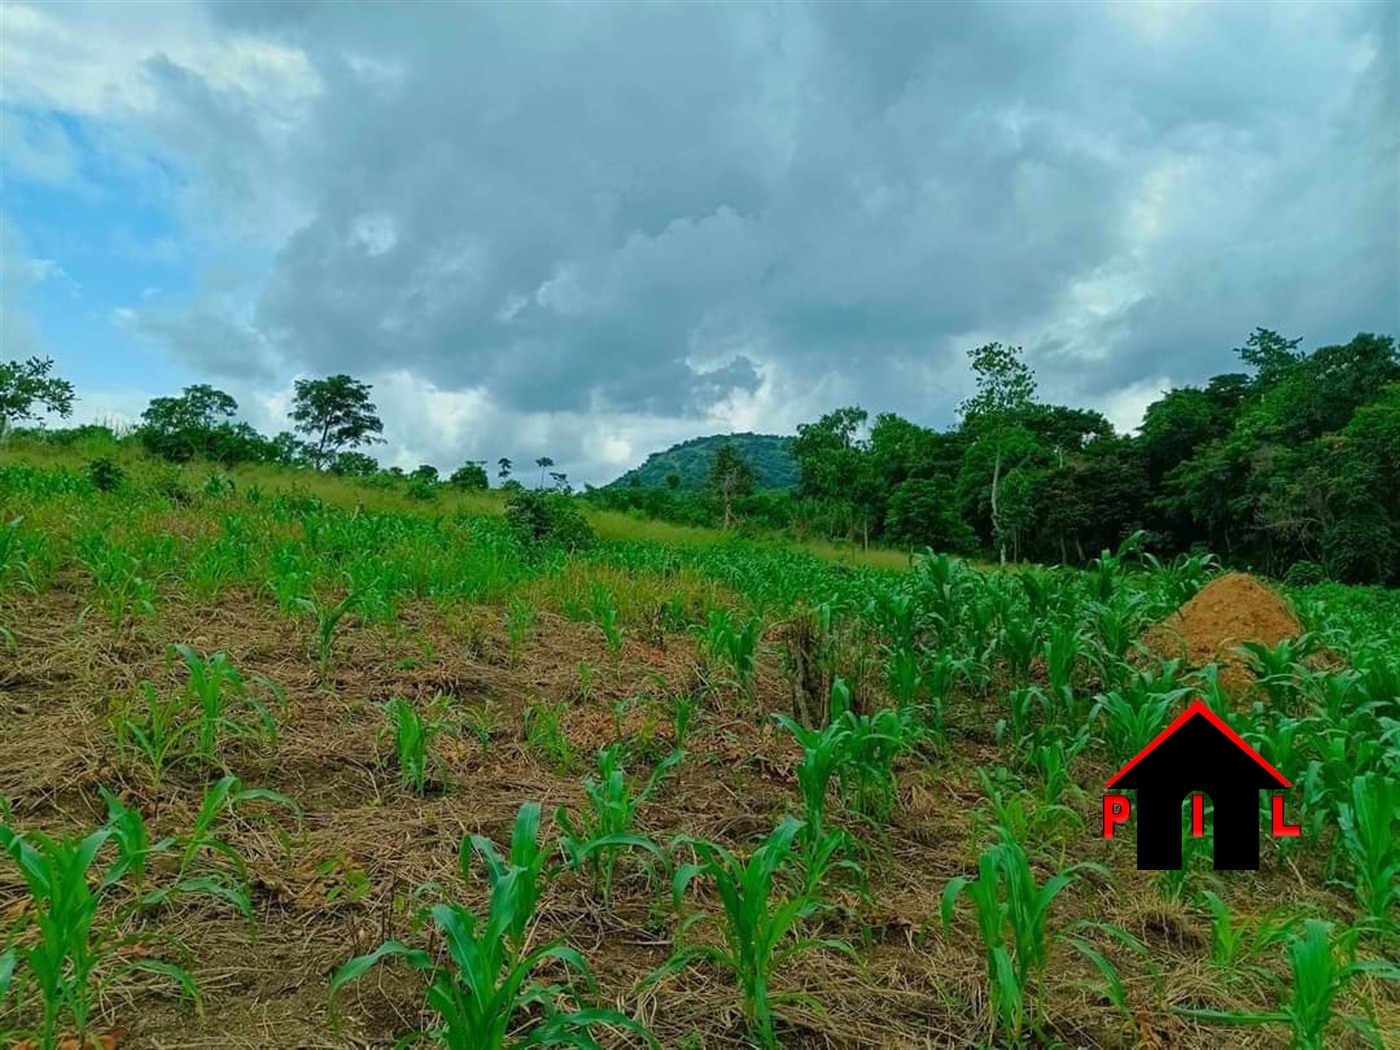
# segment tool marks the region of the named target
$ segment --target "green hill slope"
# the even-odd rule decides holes
[[[764,489],[786,489],[797,485],[799,470],[787,450],[793,438],[785,436],[737,433],[696,438],[676,445],[662,452],[653,453],[638,467],[623,475],[603,488],[623,488],[635,485],[644,488],[665,488],[670,474],[679,476],[681,489],[698,489],[705,487],[716,450],[726,442],[731,442],[739,453],[754,468],[758,487]]]

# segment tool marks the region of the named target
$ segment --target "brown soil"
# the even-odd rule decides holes
[[[739,849],[799,805],[791,741],[769,717],[792,703],[781,659],[770,647],[761,661],[753,699],[704,684],[704,662],[687,636],[665,635],[664,647],[629,638],[615,659],[594,627],[541,613],[533,635],[512,658],[498,609],[407,604],[391,628],[347,620],[337,634],[330,682],[320,684],[311,655],[313,623],[287,620],[251,593],[230,593],[213,606],[164,601],[160,618],[118,635],[95,615],[78,624],[85,600],[73,580],[52,591],[23,599],[15,650],[0,650],[0,786],[19,828],[80,835],[104,821],[100,783],[146,813],[153,840],[190,827],[207,777],[194,769],[174,769],[159,786],[115,750],[108,716],[145,679],[175,690],[183,674],[166,666],[166,645],[182,640],[206,651],[225,648],[246,676],[265,675],[286,689],[278,752],[231,748],[227,765],[250,786],[272,788],[297,799],[300,818],[266,809],[228,823],[225,833],[251,868],[256,924],[209,898],[185,897],[149,918],[150,952],[188,965],[201,985],[205,1009],[197,1015],[154,979],[119,980],[103,998],[99,1027],[120,1034],[121,1049],[387,1048],[424,1023],[422,981],[402,966],[387,965],[328,1001],[326,983],[344,960],[394,937],[431,944],[403,906],[414,887],[431,881],[473,909],[484,904],[482,881],[457,876],[458,845],[466,832],[505,841],[520,803],[542,802],[550,835],[555,807],[576,804],[595,749],[622,733],[636,749],[635,773],[670,748],[663,698],[684,694],[703,698],[679,768],[641,813],[641,830],[662,842],[697,834]],[[984,955],[966,915],[948,932],[938,922],[942,891],[952,877],[973,875],[983,834],[974,764],[999,761],[999,750],[971,743],[986,714],[979,703],[950,706],[954,747],[903,767],[901,802],[887,828],[850,828],[865,843],[872,900],[847,899],[851,912],[828,916],[821,933],[856,945],[859,963],[838,952],[812,953],[780,968],[776,991],[813,995],[826,1010],[790,1009],[780,1037],[787,1050],[896,1050],[985,1045],[990,1035]],[[1082,920],[1118,922],[1148,942],[1163,976],[1159,993],[1131,957],[1121,958],[1139,1027],[1131,1030],[1091,987],[1096,974],[1070,946],[1056,941],[1042,998],[1047,1038],[1078,1047],[1218,1047],[1222,1034],[1153,1007],[1159,1001],[1261,1009],[1267,1000],[1222,994],[1199,963],[1209,927],[1197,913],[1182,913],[1171,938],[1160,936],[1154,876],[1134,868],[1132,852],[1071,828],[1065,841],[1075,860],[1097,860],[1113,870],[1114,885],[1089,877],[1055,904],[1057,929]],[[733,979],[702,965],[639,989],[674,948],[668,886],[657,886],[628,858],[607,909],[584,880],[563,874],[541,901],[535,944],[561,936],[593,963],[600,1000],[641,1016],[669,1049],[739,1050],[746,1046]],[[398,695],[431,705],[440,693],[460,712],[486,704],[497,713],[489,750],[468,735],[438,738],[440,789],[420,798],[399,787],[377,702]],[[1334,912],[1348,906],[1330,890],[1302,889],[1291,872],[1265,870],[1230,882],[1230,904],[1239,916],[1260,913],[1284,898]],[[538,701],[567,705],[562,727],[578,756],[573,770],[558,771],[525,739],[523,711]],[[29,905],[19,871],[0,856],[0,916],[17,916]],[[1282,1046],[1280,1033],[1267,1026],[1230,1036],[1239,1050]],[[0,1006],[0,1033],[22,1021],[11,998]],[[719,908],[713,890],[699,889],[686,904]],[[1092,830],[1098,798],[1087,795],[1078,808]],[[596,669],[591,689],[580,689],[579,661]],[[610,1049],[642,1045],[614,1035],[603,1040]],[[360,894],[347,892],[360,873],[369,883]]]
[[[1234,650],[1245,641],[1257,641],[1271,647],[1303,633],[1303,628],[1282,597],[1252,576],[1242,573],[1229,573],[1215,579],[1176,612],[1147,631],[1142,639],[1150,650],[1164,658],[1182,660],[1194,668],[1216,662],[1221,668],[1221,680],[1232,692],[1246,687],[1250,678],[1244,662]]]

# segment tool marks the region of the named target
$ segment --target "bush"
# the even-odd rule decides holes
[[[1341,582],[1355,584],[1373,582],[1388,584],[1395,580],[1396,567],[1400,562],[1400,535],[1382,515],[1344,517],[1324,530],[1322,537],[1323,556],[1328,576]]]
[[[595,542],[594,532],[571,498],[561,493],[522,489],[512,493],[507,499],[505,517],[508,526],[517,540],[526,545],[556,544],[569,551],[586,549]]]
[[[410,477],[406,490],[407,498],[418,500],[432,500],[438,495],[438,488],[435,482],[426,480],[422,477]]]
[[[87,474],[94,487],[100,491],[109,492],[116,490],[121,485],[125,478],[125,473],[121,467],[106,457],[100,457],[91,461],[87,466]]]
[[[489,480],[486,472],[482,464],[475,462],[469,462],[452,473],[449,479],[449,483],[456,488],[467,490],[483,490],[489,488]]]
[[[1284,577],[1284,583],[1289,586],[1300,587],[1326,582],[1327,576],[1322,566],[1314,561],[1301,560],[1291,564]]]

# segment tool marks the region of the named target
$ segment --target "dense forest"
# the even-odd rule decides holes
[[[1400,584],[1400,360],[1393,337],[1359,334],[1348,343],[1305,351],[1300,341],[1260,328],[1234,354],[1239,369],[1166,392],[1148,408],[1138,433],[1120,435],[1098,411],[1044,403],[1021,349],[994,343],[969,351],[977,392],[961,405],[957,424],[942,431],[894,415],[845,406],[801,426],[791,439],[746,434],[690,441],[658,455],[606,488],[587,487],[580,497],[595,506],[678,522],[978,555],[994,559],[1081,563],[1139,531],[1155,551],[1211,550],[1231,564],[1305,583],[1325,577],[1360,583]],[[485,462],[469,461],[444,480],[433,466],[384,470],[361,449],[383,439],[368,385],[344,375],[298,382],[291,430],[269,438],[233,418],[238,406],[230,395],[204,384],[153,401],[126,440],[174,461],[271,462],[354,475],[428,500],[444,485],[483,489],[490,483]],[[71,385],[52,374],[52,361],[0,362],[0,431],[35,419],[39,409],[67,416],[75,398]],[[525,478],[529,484],[572,492],[567,477],[542,456]],[[31,430],[39,440],[71,444],[107,430],[91,427]],[[492,465],[499,486],[520,488],[510,459]]]
[[[756,489],[790,489],[799,483],[799,470],[789,451],[793,437],[742,432],[733,434],[698,437],[674,445],[664,451],[650,454],[640,466],[628,471],[603,489],[636,488],[667,488],[695,492],[709,488],[716,452],[722,445],[729,444],[751,467],[754,475],[753,484]]]

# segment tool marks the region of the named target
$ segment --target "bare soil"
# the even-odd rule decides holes
[[[1216,663],[1221,668],[1221,679],[1234,693],[1247,686],[1250,677],[1244,661],[1235,650],[1245,641],[1256,641],[1271,647],[1286,639],[1296,638],[1304,632],[1302,626],[1283,598],[1254,576],[1231,571],[1212,580],[1176,612],[1147,631],[1143,640],[1150,650],[1166,659],[1180,659],[1193,669]]]

